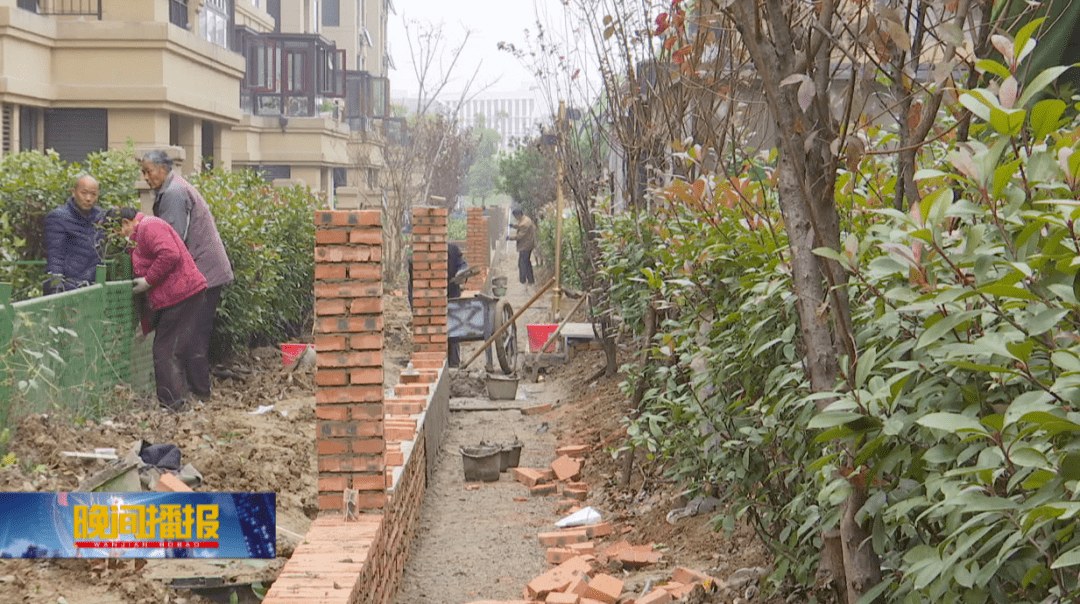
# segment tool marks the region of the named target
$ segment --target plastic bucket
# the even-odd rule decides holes
[[[309,347],[313,345],[308,344],[288,343],[280,345],[282,352],[282,361],[284,366],[288,367],[296,363],[299,358],[305,351]]]
[[[557,328],[558,324],[533,324],[531,325],[526,325],[527,333],[529,342],[530,352],[535,353],[539,351],[547,341],[550,336]],[[560,347],[558,342],[555,342],[544,351],[549,353],[558,351]]]
[[[466,481],[478,481],[489,482],[498,481],[502,456],[500,447],[461,447],[464,475]]]
[[[502,446],[502,454],[506,468],[514,468],[519,466],[521,453],[524,443],[519,441]]]
[[[496,400],[515,400],[519,381],[518,377],[503,377],[488,375],[486,378],[486,387],[489,399]]]

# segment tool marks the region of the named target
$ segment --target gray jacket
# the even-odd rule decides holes
[[[193,186],[177,174],[171,171],[157,192],[153,208],[154,214],[169,223],[185,243],[198,268],[205,278],[209,287],[221,286],[233,281],[234,277],[229,260],[207,203]]]

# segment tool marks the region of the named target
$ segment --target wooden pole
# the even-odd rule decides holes
[[[552,317],[558,321],[561,316],[561,261],[562,239],[562,219],[564,199],[563,194],[564,162],[564,154],[562,146],[563,140],[563,124],[566,114],[565,101],[560,100],[556,127],[557,145],[557,176],[555,242],[555,284],[553,292]]]
[[[535,293],[533,297],[506,322],[489,337],[471,357],[458,367],[462,370],[466,368],[499,336],[507,329],[529,308],[550,288],[554,285],[556,280],[552,279]]]

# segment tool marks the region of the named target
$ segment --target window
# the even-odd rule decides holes
[[[340,24],[340,0],[322,0],[322,25],[325,27],[338,27]]]
[[[200,19],[200,36],[204,39],[222,47],[227,47],[229,23],[227,0],[205,0]]]

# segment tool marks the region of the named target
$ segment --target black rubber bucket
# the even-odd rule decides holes
[[[479,481],[488,482],[498,481],[502,457],[501,449],[497,447],[461,447],[461,451],[465,480],[471,482]]]

